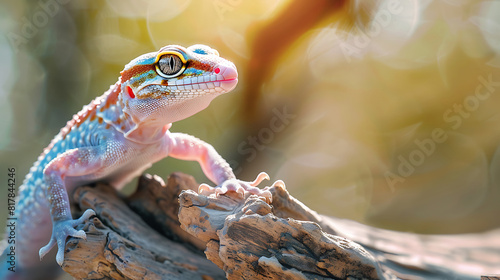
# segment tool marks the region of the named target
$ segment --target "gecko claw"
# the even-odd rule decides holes
[[[64,259],[64,251],[67,237],[71,236],[72,237],[80,238],[86,240],[87,236],[84,230],[76,230],[74,227],[82,223],[89,218],[94,215],[96,215],[92,209],[87,209],[82,216],[78,219],[61,220],[57,221],[53,221],[52,235],[48,244],[40,249],[39,252],[40,260],[57,244],[57,249],[56,260],[59,265],[62,266]]]
[[[207,184],[203,183],[201,184],[200,185],[198,189],[198,193],[204,195],[210,195],[208,194],[213,193],[213,189],[215,189]]]
[[[248,194],[252,195],[256,195],[260,197],[265,201],[269,203],[272,201],[272,195],[269,190],[269,188],[260,189],[257,187],[263,180],[270,179],[269,175],[265,172],[261,172],[253,182],[247,182],[239,180],[235,178],[226,180],[216,187],[212,187],[204,183],[199,185],[198,193],[207,196],[214,193],[216,197],[225,194],[229,192],[234,192],[238,194],[242,199]]]
[[[274,182],[271,187],[267,187],[263,189],[265,189],[269,188],[276,187],[286,188],[284,181],[280,180],[278,180]]]
[[[82,230],[78,230],[80,231],[76,231],[76,232],[70,235],[73,237],[80,238],[86,240],[86,236],[87,238],[86,233]]]
[[[254,187],[258,185],[264,180],[270,180],[270,179],[269,175],[266,172],[262,172],[258,174],[256,179],[252,182],[249,184]]]
[[[45,255],[56,245],[55,239],[51,238],[48,244],[39,249],[39,255],[41,261]]]
[[[79,219],[75,220],[73,220],[74,224],[73,226],[84,223],[87,220],[92,216],[96,216],[96,215],[95,211],[91,209],[87,209],[82,215]]]

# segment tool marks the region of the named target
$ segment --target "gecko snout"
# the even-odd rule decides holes
[[[222,88],[227,92],[233,89],[236,85],[238,81],[238,79],[237,81],[238,75],[236,67],[232,63],[230,64],[220,64],[216,67],[214,68],[214,72],[217,76],[217,80],[221,82],[220,84],[221,88]]]

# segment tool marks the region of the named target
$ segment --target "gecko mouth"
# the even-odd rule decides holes
[[[236,86],[238,79],[238,74],[236,68],[228,65],[219,64],[214,68],[212,73],[206,75],[194,77],[185,77],[181,79],[169,81],[169,89],[174,90],[207,90],[214,89],[218,92],[222,91],[226,92],[232,90]]]
[[[212,89],[216,92],[220,92],[222,91],[226,92],[232,90],[236,85],[238,81],[237,77],[232,79],[227,79],[212,81],[203,81],[191,83],[185,83],[181,85],[180,84],[172,85],[167,86],[170,91],[176,92],[199,91],[213,92]]]
[[[139,90],[140,94],[136,97],[141,98],[159,98],[167,96],[175,97],[186,96],[196,96],[212,94],[220,94],[231,91],[236,85],[239,79],[235,78],[229,79],[203,81],[186,83],[180,84],[178,80],[177,83],[170,83],[167,85],[152,84],[144,87]]]

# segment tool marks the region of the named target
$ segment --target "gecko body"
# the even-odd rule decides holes
[[[64,247],[67,236],[86,238],[84,231],[75,231],[75,227],[96,213],[89,209],[78,219],[72,219],[68,195],[75,187],[97,181],[105,181],[119,189],[132,178],[142,172],[152,164],[168,156],[184,160],[198,161],[204,173],[217,187],[212,189],[204,184],[200,188],[221,193],[229,191],[249,192],[270,198],[270,192],[256,188],[264,176],[251,183],[238,180],[227,163],[212,146],[190,135],[170,132],[172,123],[186,118],[206,108],[214,98],[233,89],[237,83],[238,74],[234,64],[220,57],[217,51],[204,45],[196,45],[186,48],[174,44],[162,48],[158,51],[142,55],[127,64],[118,80],[109,90],[86,106],[67,123],[44,150],[30,170],[19,190],[16,206],[18,225],[16,232],[16,251],[18,272],[0,270],[0,279],[37,279],[32,273],[32,268],[40,266],[40,259],[57,244],[56,262],[61,266],[64,259]]]

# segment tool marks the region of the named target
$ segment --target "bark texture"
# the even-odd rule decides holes
[[[80,227],[87,233],[87,239],[70,238],[66,244],[65,259],[62,269],[77,279],[210,279],[225,279],[225,273],[205,258],[199,248],[200,242],[181,231],[176,215],[178,211],[178,197],[180,190],[179,186],[197,185],[192,177],[173,174],[169,179],[168,189],[160,177],[147,175],[140,177],[138,191],[128,198],[122,198],[112,187],[102,184],[92,187],[88,186],[79,188],[74,193],[73,197],[80,209],[93,208],[97,216]]]
[[[103,184],[78,188],[73,197],[78,209],[93,208],[98,216],[80,227],[87,233],[87,240],[71,238],[67,241],[63,269],[77,279],[352,279],[478,279],[482,276],[489,276],[493,280],[500,271],[500,230],[479,234],[448,236],[426,236],[378,229],[351,221],[319,215],[291,196],[280,180],[270,187],[273,197],[270,204],[253,195],[230,193],[220,196],[207,193],[200,194],[195,191],[199,186],[191,176],[175,172],[169,178],[166,185],[159,176],[144,175],[140,179],[137,191],[127,198],[122,197],[112,188]]]

